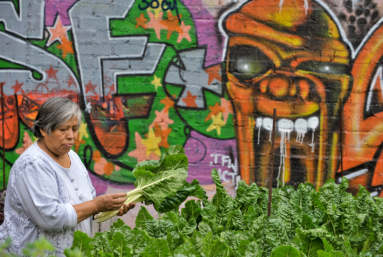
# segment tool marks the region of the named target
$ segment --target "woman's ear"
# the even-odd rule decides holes
[[[47,134],[48,133],[44,130],[40,128],[39,129],[41,134],[44,138]]]

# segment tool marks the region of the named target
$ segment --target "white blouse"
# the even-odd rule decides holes
[[[91,237],[91,217],[77,224],[77,215],[72,205],[75,205],[92,199],[96,197],[96,193],[94,188],[91,183],[87,170],[76,153],[71,150],[68,154],[71,161],[71,165],[68,169],[61,166],[39,147],[36,142],[29,147],[15,162],[10,172],[5,203],[4,215],[5,215],[4,223],[0,227],[0,244],[8,237],[12,237],[12,243],[9,249],[12,253],[21,254],[27,242],[32,242],[43,236],[55,246],[57,256],[64,256],[63,253],[66,248],[70,248],[72,244],[74,231],[79,230],[86,233]]]

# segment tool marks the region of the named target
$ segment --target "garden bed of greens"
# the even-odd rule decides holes
[[[206,193],[196,180],[191,183],[185,181],[187,174],[187,159],[181,146],[172,146],[163,155],[161,160],[139,163],[133,171],[137,179],[135,193],[129,195],[130,199],[143,201],[147,204],[153,204],[160,215],[160,219],[154,219],[145,207],[141,207],[135,222],[136,226],[133,230],[121,220],[116,221],[108,232],[98,233],[92,238],[79,231],[74,232],[73,246],[65,251],[67,257],[81,256],[114,257],[120,256],[165,257],[190,257],[194,256],[207,257],[245,256],[249,257],[288,256],[330,257],[383,256],[383,199],[378,198],[373,199],[365,188],[361,187],[357,196],[347,193],[348,181],[344,178],[340,184],[336,184],[334,180],[330,180],[317,191],[312,184],[300,184],[297,189],[289,186],[273,189],[271,215],[267,216],[268,190],[255,184],[247,185],[244,181],[239,182],[236,196],[232,199],[222,185],[217,171],[213,170],[211,175],[216,185],[216,193],[210,201],[207,197]],[[103,213],[98,217],[104,220],[111,217],[113,213]],[[194,196],[193,200],[188,200],[179,212],[179,206],[190,196]]]

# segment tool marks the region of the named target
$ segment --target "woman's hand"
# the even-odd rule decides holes
[[[120,208],[119,213],[118,212],[117,216],[122,216],[128,212],[129,210],[134,208],[135,207],[135,203],[133,202],[128,203],[127,205],[125,204],[124,203],[123,208]]]
[[[127,200],[126,193],[116,193],[114,194],[108,194],[99,196],[93,199],[97,212],[101,212],[114,211],[120,209],[121,205],[122,207],[124,203]]]

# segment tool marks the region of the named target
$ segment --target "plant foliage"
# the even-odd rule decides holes
[[[337,256],[352,257],[383,256],[383,199],[379,198],[373,199],[365,188],[361,187],[357,196],[347,193],[348,181],[344,178],[341,184],[336,184],[334,180],[330,180],[318,191],[310,184],[300,184],[297,189],[287,186],[273,190],[272,215],[267,217],[267,208],[268,190],[253,184],[249,186],[243,181],[239,182],[236,198],[229,196],[222,185],[217,170],[212,170],[212,177],[218,190],[210,202],[207,198],[206,193],[201,191],[200,200],[189,200],[181,210],[173,208],[165,213],[157,220],[152,217],[145,207],[141,207],[136,222],[136,228],[131,229],[118,220],[110,231],[102,233],[91,239],[87,249],[83,249],[84,256],[91,256],[89,252],[102,252],[102,254],[92,256],[120,256],[112,245],[117,238],[121,243],[123,234],[127,243],[124,248],[128,256],[172,256],[226,257],[237,256],[264,257],[268,256],[317,257]],[[101,237],[105,238],[102,242],[110,247],[101,249],[96,240]],[[117,227],[125,232],[115,234]],[[83,237],[87,236],[80,232],[74,232]],[[76,241],[71,250],[76,249]],[[120,244],[116,249],[123,249]]]
[[[327,181],[317,192],[313,185],[304,182],[296,188],[289,186],[273,189],[271,217],[267,217],[268,190],[255,184],[247,185],[244,181],[239,181],[236,198],[232,198],[222,185],[217,170],[212,170],[212,177],[216,186],[216,193],[210,201],[203,189],[196,180],[189,184],[183,179],[172,178],[172,182],[178,185],[176,190],[171,190],[167,184],[159,185],[154,189],[139,192],[148,204],[152,203],[162,215],[159,219],[154,219],[145,207],[141,207],[136,220],[136,226],[133,230],[121,220],[116,221],[108,232],[96,233],[94,239],[79,231],[75,231],[73,245],[63,253],[68,257],[86,256],[109,257],[129,256],[136,257],[156,256],[167,257],[243,257],[282,257],[362,257],[383,256],[383,198],[373,199],[365,188],[360,187],[357,197],[347,193],[348,181],[344,178],[341,184],[336,184],[334,180]],[[187,162],[182,148],[170,148],[159,162],[151,161],[138,164],[134,172],[137,177],[146,174],[135,184],[138,189],[168,176],[176,169],[187,170]],[[198,198],[187,201],[180,211],[179,206],[189,195]],[[155,191],[163,190],[167,192],[153,196]]]

